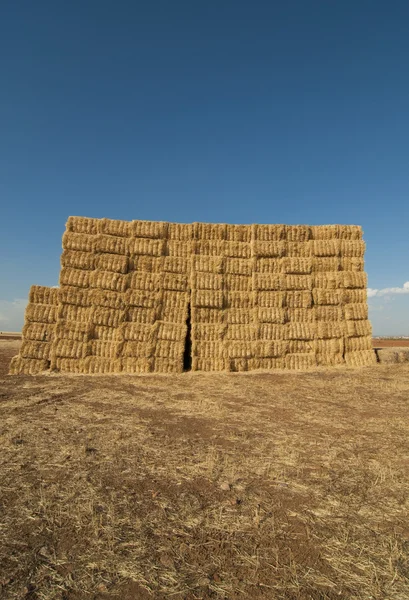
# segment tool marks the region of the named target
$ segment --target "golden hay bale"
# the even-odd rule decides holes
[[[312,306],[313,300],[312,291],[286,291],[284,297],[284,304],[289,308],[308,308]]]
[[[118,346],[117,342],[104,341],[98,340],[91,340],[91,350],[90,355],[95,356],[114,359],[117,358],[117,346]]]
[[[118,255],[128,256],[131,238],[125,238],[107,235],[103,234],[100,234],[95,237],[95,251],[99,253],[120,254]]]
[[[312,269],[313,259],[311,258],[286,257],[282,259],[282,267],[283,273],[289,274],[302,275],[307,275],[311,273]]]
[[[215,343],[215,347],[219,354],[215,354],[215,356],[223,357],[225,352],[227,358],[250,358],[256,355],[257,349],[254,342],[246,340],[237,341],[233,341],[229,340],[225,344],[224,348],[217,343]],[[213,342],[208,342],[209,346],[213,349]],[[205,355],[205,357],[210,358],[210,355]],[[201,349],[203,343],[199,343]]]
[[[188,275],[186,274],[168,273],[164,273],[162,277],[162,286],[163,290],[173,291],[178,292],[187,292],[188,288]]]
[[[180,342],[175,342],[167,340],[158,340],[155,346],[154,351],[155,357],[167,358],[170,360],[182,361],[185,347],[184,341]]]
[[[26,322],[31,323],[31,322],[38,323],[48,323],[52,324],[56,322],[58,311],[58,306],[51,305],[35,304],[28,304],[26,309],[25,316]]]
[[[29,340],[46,342],[50,342],[54,339],[55,329],[55,324],[37,323],[28,323],[23,327],[22,334],[22,338],[25,340]]]
[[[175,223],[168,223],[167,236],[169,240],[174,240],[184,242],[191,241],[193,238],[193,224]]]
[[[20,356],[24,358],[30,358],[42,360],[50,360],[51,346],[50,342],[43,341],[23,340],[20,350]]]
[[[129,248],[130,254],[135,255],[141,255],[148,256],[159,257],[163,255],[165,250],[165,241],[161,239],[136,238],[132,238],[129,242]]]
[[[316,338],[320,340],[335,338],[342,338],[346,333],[346,326],[345,321],[337,322],[332,322],[318,321],[315,325],[316,334]]]
[[[250,311],[247,309],[229,309],[225,311],[224,318],[226,323],[231,324],[250,324],[256,322],[256,318],[252,311]]]
[[[319,226],[311,226],[311,239],[316,240],[331,240],[337,238],[337,225],[321,225]]]
[[[192,357],[192,371],[218,372],[225,370],[226,366],[226,362],[224,358],[215,358],[209,359],[201,357]]]
[[[109,290],[122,293],[126,291],[128,286],[128,276],[119,273],[115,273],[110,271],[94,271],[91,276],[90,283],[93,288]]]
[[[255,240],[266,242],[278,241],[282,241],[286,239],[286,229],[285,225],[271,225],[263,224],[259,225],[255,224],[253,227],[253,235]]]
[[[136,272],[128,275],[128,287],[133,290],[139,290],[153,292],[159,290],[161,286],[161,279],[159,274],[154,273]]]
[[[89,355],[91,351],[90,342],[82,342],[74,340],[64,339],[58,339],[53,345],[53,352],[56,357],[63,358],[75,358],[77,359],[84,358]]]
[[[153,308],[128,307],[126,311],[126,320],[130,322],[142,324],[153,324],[157,318],[157,309]]]
[[[316,257],[312,258],[312,272],[317,273],[336,272],[340,270],[342,263],[342,257],[330,256],[332,257]]]
[[[88,307],[93,305],[92,290],[90,290],[73,286],[64,286],[58,289],[58,298],[60,306],[64,304],[68,304],[73,305],[84,307]]]
[[[254,264],[251,269],[258,273],[262,273],[264,274],[269,273],[276,274],[280,274],[284,272],[284,262],[285,258],[280,259],[278,258],[259,258],[254,260]],[[250,266],[252,264],[249,262]]]
[[[58,288],[54,288],[42,286],[33,285],[30,289],[29,296],[29,302],[35,304],[39,304],[58,305]]]
[[[93,326],[91,323],[83,322],[70,322],[65,321],[57,323],[55,327],[55,333],[56,339],[63,339],[77,341],[82,342],[86,342],[90,340],[93,334]]]
[[[356,289],[366,289],[367,285],[367,276],[365,272],[346,271],[338,272],[339,280],[339,287],[343,288]]]
[[[197,240],[222,240],[226,239],[226,232],[227,228],[226,224],[195,222],[197,223],[193,223],[193,238]]]
[[[352,304],[367,303],[367,289],[344,289],[340,291],[341,299],[344,304]]]
[[[213,309],[197,307],[192,306],[191,315],[192,327],[194,323],[223,324],[224,315],[223,311],[217,309]],[[228,314],[232,311],[227,311]]]
[[[183,373],[183,362],[180,360],[171,360],[167,358],[159,357],[154,357],[152,367],[152,372],[159,373]]]
[[[183,324],[181,323],[186,323],[187,315],[187,309],[182,311],[178,310],[176,307],[164,309],[162,305],[162,309],[157,311],[157,316],[155,317],[169,322]],[[208,310],[206,309],[195,309],[198,310]]]
[[[56,357],[55,364],[55,369],[63,373],[78,373],[76,374],[84,373],[84,359],[57,358]]]
[[[285,275],[280,274],[260,273],[253,273],[253,286],[255,290],[262,291],[266,291],[270,290],[275,291],[280,291],[285,289],[285,283],[286,279]]]
[[[103,271],[110,271],[124,274],[128,273],[129,267],[129,257],[116,254],[108,254],[104,253],[97,256],[95,262],[95,267]]]
[[[184,274],[188,273],[190,269],[189,259],[184,257],[170,256],[164,256],[163,259],[162,269],[164,272]]]
[[[316,353],[322,355],[328,356],[329,355],[334,355],[338,354],[342,355],[344,351],[344,338],[339,338],[318,339],[314,341],[315,349]]]
[[[318,305],[313,308],[316,321],[343,321],[345,317],[344,316],[344,311],[342,306],[332,305]]]
[[[66,232],[73,232],[81,234],[89,234],[93,235],[98,233],[100,219],[74,216],[70,216],[67,221],[66,226]]]
[[[287,241],[285,248],[285,256],[296,258],[296,257],[303,258],[308,258],[313,256],[313,243],[315,243],[311,241],[301,242],[293,242]]]
[[[83,233],[77,233],[66,231],[63,235],[62,241],[62,245],[63,249],[84,252],[94,252],[96,249],[96,244],[98,237],[97,235],[90,235]]]
[[[197,240],[194,245],[195,249],[195,254],[213,256],[223,256],[224,246],[224,242],[220,240]]]
[[[360,367],[374,365],[377,361],[375,352],[372,348],[371,350],[365,350],[353,352],[345,352],[345,361],[348,366],[355,367]]]
[[[144,373],[148,373],[152,371],[152,359],[144,358],[126,357],[121,358],[121,369],[122,373],[135,374]]]
[[[196,274],[200,272],[205,273],[210,273],[219,274],[224,272],[224,257],[217,257],[201,255],[193,255],[191,261],[192,259],[192,271]]]
[[[114,341],[120,341],[122,338],[122,330],[119,328],[110,327],[97,325],[93,325],[92,330],[92,336],[94,339],[113,342]]]
[[[291,340],[310,340],[314,339],[315,335],[316,327],[314,323],[299,323],[293,322],[286,325],[286,339]]]
[[[155,324],[155,328],[157,329],[157,340],[168,340],[174,342],[184,342],[186,338],[187,328],[185,324],[178,324],[161,321],[157,321]]]
[[[271,241],[267,242],[259,241],[253,241],[253,249],[254,255],[258,257],[273,258],[280,258],[285,256],[286,250],[286,242],[280,241]]]
[[[300,322],[311,323],[315,322],[315,312],[313,308],[291,308],[293,309],[288,308],[286,311],[286,319],[290,322]]]
[[[229,290],[224,292],[224,302],[226,309],[233,308],[243,308],[252,309],[253,307],[255,298],[253,293],[239,292]]]
[[[151,273],[161,273],[164,269],[164,262],[167,257],[162,256],[160,257],[155,256],[137,255],[132,255],[129,259],[128,272],[135,272],[139,271]],[[177,257],[169,257],[172,258],[179,258]]]
[[[119,297],[123,298],[125,305],[132,307],[149,308],[154,308],[156,303],[156,299],[155,295],[148,291],[134,290],[128,289],[125,295]]]
[[[248,341],[254,341],[258,339],[258,326],[255,324],[251,325],[235,324],[231,324],[226,327],[224,336],[226,340],[233,341],[241,340]],[[215,339],[214,337],[210,339]],[[194,333],[194,331],[191,332]]]
[[[242,275],[251,276],[253,269],[253,263],[251,259],[243,259],[227,257],[224,260],[224,269],[225,273],[233,275]]]
[[[226,257],[235,258],[249,259],[252,255],[252,251],[251,244],[246,242],[234,241],[225,241],[222,245],[222,255]]]
[[[70,268],[68,267],[62,267],[60,273],[59,282],[61,286],[68,286],[84,288],[89,288],[91,284],[93,278],[94,272],[86,270]]]
[[[351,337],[372,336],[372,329],[371,324],[369,320],[346,320],[346,336]]]
[[[345,352],[352,352],[363,351],[372,349],[372,340],[370,336],[366,335],[361,337],[349,337],[345,338]]]
[[[341,244],[339,240],[313,240],[312,244],[313,246],[313,252],[315,256],[324,257],[329,257],[333,256],[338,257],[341,253]]]
[[[124,310],[129,304],[128,299],[129,297],[127,293],[123,294],[119,292],[108,290],[94,288],[96,289],[89,290],[89,298],[92,306],[98,306],[107,308],[118,309]]]
[[[257,370],[262,370],[285,369],[285,357],[279,358],[252,358],[247,361],[248,371]]]
[[[263,323],[284,324],[287,318],[286,309],[282,308],[272,307],[258,307],[256,310],[256,315],[258,322]]]
[[[367,303],[361,303],[357,304],[346,304],[344,308],[345,314],[345,318],[348,320],[364,320],[368,319],[368,307]]]
[[[259,334],[258,336],[260,340],[276,340],[280,341],[285,339],[287,336],[287,329],[285,325],[281,324],[259,323],[258,330]]]
[[[351,241],[347,240],[341,240],[340,242],[341,256],[346,257],[350,257],[363,258],[365,251],[365,242],[362,240]]]
[[[58,310],[58,318],[69,322],[74,321],[81,323],[83,322],[87,323],[91,323],[92,313],[92,307],[85,307],[77,305],[65,304],[61,304]]]
[[[139,323],[128,322],[124,322],[121,326],[122,334],[123,339],[127,341],[149,342],[153,340],[153,326],[150,324],[147,325]]]
[[[288,354],[285,358],[285,368],[293,370],[305,370],[309,369],[314,368],[317,364],[316,358],[314,353],[308,353],[306,354]]]
[[[315,340],[290,340],[287,342],[288,346],[288,354],[305,354],[315,352]]]
[[[343,296],[341,290],[324,289],[316,288],[312,291],[314,303],[316,305],[338,305],[341,303]]]
[[[364,270],[364,259],[357,257],[347,257],[341,256],[340,261],[340,269],[343,271],[357,271],[359,272]]]
[[[316,356],[317,365],[325,367],[334,366],[338,366],[346,363],[343,354],[337,353],[327,354],[317,353]]]
[[[260,291],[255,294],[255,305],[261,308],[283,308],[285,301],[285,293],[277,291]]]
[[[247,293],[251,292],[253,286],[253,282],[252,278],[244,275],[238,275],[226,274],[223,279],[224,287],[227,292],[238,292]]]
[[[285,290],[312,290],[313,284],[313,280],[311,276],[307,275],[296,275],[290,274],[284,276],[283,281],[283,285]]]
[[[257,357],[264,358],[278,358],[283,357],[287,354],[289,347],[288,341],[280,341],[274,340],[272,341],[261,341],[257,342],[256,352],[255,353]]]
[[[96,258],[97,258],[95,254],[88,252],[81,252],[73,250],[64,250],[61,256],[61,266],[71,268],[78,269],[93,270],[95,267]]]
[[[129,237],[133,235],[132,222],[119,220],[113,220],[105,218],[100,219],[98,232],[103,234],[121,237]]]
[[[166,244],[164,249],[165,255],[172,257],[178,257],[189,258],[192,254],[193,249],[193,245],[191,241],[166,240]]]
[[[127,311],[117,309],[105,308],[101,307],[97,307],[93,310],[92,317],[92,322],[96,325],[101,325],[107,327],[118,327],[120,323],[126,321]]]
[[[249,360],[245,358],[232,358],[224,360],[228,371],[233,372],[244,372],[249,370],[248,368],[248,364]]]
[[[361,240],[363,234],[361,226],[353,225],[336,225],[337,234],[337,238],[343,240]]]
[[[198,342],[203,341],[211,341],[222,340],[224,336],[227,327],[219,323],[210,323],[192,322],[192,338]]]
[[[147,342],[143,342],[127,340],[123,343],[122,347],[121,356],[125,358],[127,357],[142,358],[148,358],[152,356],[155,348],[151,339]]]
[[[234,225],[228,224],[226,228],[226,240],[236,242],[251,242],[251,226],[247,225]]]
[[[10,365],[9,372],[10,375],[18,375],[22,374],[31,375],[35,375],[40,373],[49,369],[49,360],[41,360],[29,358],[24,358],[18,355],[12,358]]]
[[[121,360],[113,360],[109,358],[97,357],[92,356],[88,356],[84,361],[84,373],[91,374],[101,374],[122,373],[122,364]]]
[[[192,356],[204,358],[209,359],[220,359],[224,357],[224,345],[222,341],[218,340],[214,341],[210,341],[200,340],[201,341],[192,340]]]
[[[314,288],[330,290],[335,290],[341,287],[341,280],[339,272],[319,272],[313,274]]]
[[[191,297],[192,306],[200,308],[223,308],[223,292],[219,291],[207,290],[193,290]]]
[[[285,225],[285,237],[287,241],[292,242],[306,242],[311,239],[311,227],[302,225]]]
[[[168,235],[168,231],[175,230],[175,225],[179,224],[169,224],[165,222],[148,221],[134,220],[132,223],[132,230],[131,234],[133,237],[158,239],[166,237]]]

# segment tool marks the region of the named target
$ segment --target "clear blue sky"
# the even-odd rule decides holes
[[[137,219],[247,223],[351,223],[363,225],[367,245],[366,264],[371,289],[400,288],[409,280],[409,2],[400,0],[387,3],[379,0],[247,1],[100,1],[3,0],[0,9],[0,257],[0,330],[19,328],[30,284],[57,285],[62,234],[68,215]],[[369,299],[375,334],[409,334],[409,293],[378,292]]]

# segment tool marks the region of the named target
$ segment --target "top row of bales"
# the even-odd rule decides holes
[[[168,238],[180,241],[201,240],[220,240],[249,242],[253,240],[264,241],[278,241],[301,242],[312,240],[347,240],[354,241],[362,239],[362,227],[352,225],[330,225],[320,226],[260,224],[246,225],[217,224],[207,223],[193,223],[189,224],[148,221],[125,221],[79,217],[69,217],[65,231],[92,235],[101,234],[123,237],[142,237],[154,239]]]

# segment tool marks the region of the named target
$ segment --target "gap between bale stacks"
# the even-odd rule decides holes
[[[80,217],[69,217],[64,235],[59,289],[32,286],[20,354],[12,360],[10,372],[34,374],[48,369],[78,373],[106,373],[183,372],[187,343],[189,343],[191,370],[220,371],[247,371],[257,369],[307,369],[319,366],[365,366],[377,361],[371,346],[371,326],[368,320],[362,229],[357,226],[230,225],[201,223],[185,224],[143,221],[128,222]]]

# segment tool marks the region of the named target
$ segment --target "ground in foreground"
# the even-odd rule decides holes
[[[409,597],[409,364],[292,374],[287,373],[221,374],[188,374],[177,376],[68,376],[8,377],[0,381],[0,503],[2,507],[2,525],[0,529],[0,597],[25,600],[188,599],[376,599],[400,600]]]

